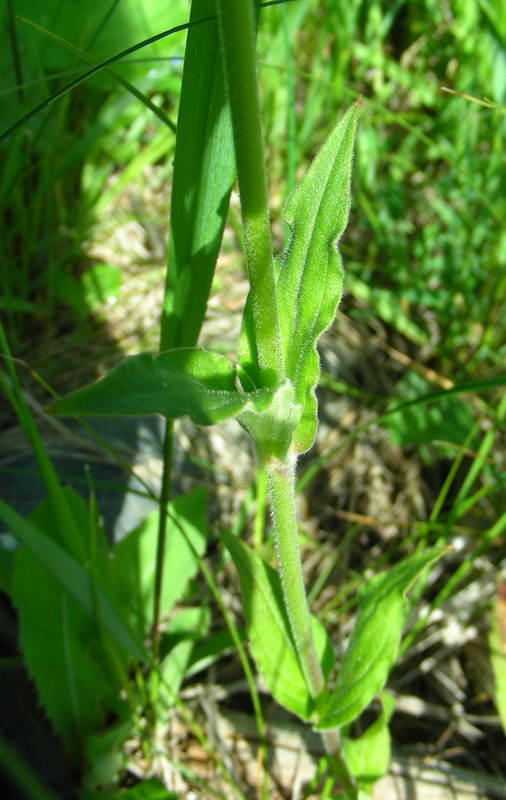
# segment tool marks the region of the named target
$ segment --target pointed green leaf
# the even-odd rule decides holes
[[[251,652],[264,681],[274,697],[279,703],[305,720],[310,719],[315,710],[296,651],[284,603],[280,581],[277,572],[266,564],[235,536],[227,531],[222,531],[221,535],[238,571],[244,600],[244,609]],[[327,678],[333,664],[333,653],[329,638],[317,619],[313,617],[313,632],[323,671]]]
[[[280,322],[285,375],[294,384],[297,402],[303,407],[302,418],[294,435],[293,452],[304,452],[312,445],[317,429],[317,404],[314,392],[319,378],[319,359],[316,349],[317,341],[333,321],[342,294],[343,276],[341,257],[337,250],[337,244],[347,224],[350,205],[350,189],[354,141],[359,105],[357,101],[348,110],[331,134],[315,158],[307,174],[290,195],[286,204],[284,216],[292,231],[290,242],[278,261],[279,275],[276,289]]]
[[[359,613],[352,632],[350,641],[342,662],[335,686],[320,720],[316,726],[320,729],[329,729],[353,721],[367,706],[373,698],[384,686],[396,658],[405,621],[406,603],[404,595],[420,572],[429,564],[441,556],[445,549],[434,548],[424,553],[417,554],[399,563],[387,571],[376,575],[365,583],[359,591]]]
[[[78,763],[86,736],[100,727],[103,723],[107,709],[113,709],[116,687],[110,685],[103,667],[94,656],[100,651],[96,627],[91,617],[84,612],[61,586],[25,547],[20,547],[16,553],[13,592],[13,600],[17,608],[19,621],[19,637],[24,661],[30,676],[36,684],[40,700],[74,763]]]
[[[236,415],[251,399],[268,398],[269,392],[257,392],[254,397],[239,392],[235,385],[235,368],[223,355],[196,348],[188,348],[168,351],[157,356],[145,353],[127,358],[102,379],[49,405],[48,410],[52,413],[64,416],[81,415],[119,415],[129,416],[157,414],[173,419],[188,414],[196,424],[209,425]]]

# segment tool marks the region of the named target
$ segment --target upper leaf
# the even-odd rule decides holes
[[[284,217],[293,232],[287,248],[278,260],[279,274],[276,291],[278,303],[285,374],[295,387],[296,400],[303,408],[302,418],[294,435],[292,448],[294,452],[304,452],[312,445],[317,429],[317,402],[314,394],[319,378],[319,360],[316,348],[317,341],[333,321],[342,294],[343,278],[341,257],[337,250],[337,244],[347,224],[350,205],[350,189],[354,139],[359,105],[357,101],[348,110],[331,134],[315,158],[307,174],[290,195],[286,204]]]
[[[196,348],[186,348],[164,352],[157,356],[145,353],[127,358],[102,379],[72,393],[48,406],[49,412],[60,415],[118,415],[131,416],[157,414],[170,418],[189,415],[196,424],[209,425],[234,416],[251,400],[255,403],[268,402],[270,395],[268,391],[246,394],[237,390],[235,383],[236,370],[231,362],[222,355]]]
[[[412,556],[387,571],[374,576],[363,585],[359,592],[359,603],[360,609],[334,688],[317,727],[326,730],[355,720],[385,684],[396,657],[405,620],[405,593],[421,571],[445,551],[441,548],[434,548],[429,551]]]

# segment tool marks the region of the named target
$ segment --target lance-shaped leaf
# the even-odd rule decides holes
[[[270,392],[265,390],[247,395],[238,391],[235,385],[235,368],[223,355],[196,348],[188,348],[164,352],[156,357],[151,354],[145,353],[127,358],[102,379],[70,394],[48,406],[48,412],[64,416],[80,415],[93,416],[112,415],[131,416],[159,414],[172,419],[188,414],[197,425],[209,425],[234,416],[245,407],[250,400],[261,407],[270,400]]]
[[[363,585],[359,592],[359,613],[352,632],[350,641],[342,662],[336,683],[317,727],[321,729],[330,729],[355,720],[385,685],[390,670],[395,662],[406,617],[406,603],[404,595],[420,572],[445,551],[441,548],[433,548],[425,552],[417,554],[399,563],[389,570],[374,576]]]
[[[225,529],[221,535],[238,571],[244,600],[244,609],[251,652],[266,684],[274,697],[279,703],[305,720],[310,719],[316,710],[299,660],[284,601],[279,574],[255,554],[235,536]],[[330,640],[319,620],[312,616],[313,633],[317,651],[325,678],[330,674],[334,660]]]
[[[318,153],[305,177],[289,196],[285,209],[284,218],[293,232],[287,248],[278,260],[279,275],[276,289],[280,322],[285,375],[294,384],[297,402],[303,407],[302,417],[294,436],[292,448],[294,452],[304,452],[312,445],[317,429],[317,404],[315,393],[320,371],[316,343],[333,320],[342,294],[343,276],[341,257],[337,250],[337,244],[347,224],[350,204],[350,188],[354,139],[359,105],[357,101],[351,106]]]

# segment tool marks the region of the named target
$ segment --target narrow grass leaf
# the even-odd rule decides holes
[[[95,416],[107,415],[134,416],[158,414],[171,419],[188,414],[196,425],[210,425],[238,414],[250,400],[257,401],[268,400],[271,394],[266,391],[248,395],[238,392],[235,385],[235,369],[229,360],[219,354],[194,348],[167,351],[157,356],[146,353],[129,357],[99,381],[72,393],[48,406],[49,413],[65,416],[80,415]]]
[[[160,120],[165,125],[175,132],[176,128],[174,124],[167,116],[164,111],[153,103],[148,96],[141,92],[137,87],[114,71],[103,66],[103,71],[111,77],[127,91],[133,95],[154,113]],[[91,64],[97,65],[101,63],[92,56],[78,47],[52,32],[28,19],[20,18],[25,23],[53,40]]]
[[[51,104],[55,102],[67,93],[99,72],[131,54],[170,35],[184,30],[188,28],[191,23],[184,23],[146,39],[124,50],[97,64],[52,94],[0,134],[0,142],[7,138],[15,131],[26,124],[29,120]],[[25,21],[21,16],[21,21]]]
[[[170,218],[168,265],[161,323],[161,351],[196,344],[204,316],[227,214],[234,173],[233,147],[229,106],[227,101],[218,38],[217,19],[210,19],[196,26],[195,21],[213,16],[216,11],[215,0],[192,0],[178,117]]]
[[[441,548],[434,548],[423,553],[416,554],[365,582],[359,591],[359,612],[352,633],[350,641],[342,662],[335,686],[317,727],[321,729],[330,729],[355,720],[385,684],[398,652],[406,611],[405,593],[422,570],[445,551]]]
[[[277,572],[266,564],[229,531],[222,531],[221,535],[238,571],[244,600],[244,609],[251,652],[266,684],[274,697],[279,703],[306,721],[311,717],[315,709],[298,657],[283,599],[280,581]],[[327,634],[316,618],[312,618],[315,640],[324,673],[327,677],[333,665],[333,653]]]
[[[286,376],[294,384],[297,400],[303,408],[302,418],[294,435],[294,452],[305,452],[313,443],[317,426],[317,405],[315,390],[319,377],[320,366],[316,346],[319,338],[332,322],[342,295],[343,281],[342,261],[337,249],[337,244],[347,224],[350,205],[350,189],[354,141],[359,105],[357,101],[348,110],[318,153],[305,177],[289,196],[283,215],[292,232],[289,245],[278,260],[279,275],[276,288],[280,321],[283,355]]]

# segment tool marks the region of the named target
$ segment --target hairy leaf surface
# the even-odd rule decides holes
[[[417,554],[399,563],[387,571],[374,576],[359,589],[359,613],[353,629],[349,645],[343,658],[338,677],[327,706],[317,727],[326,730],[355,720],[378,692],[384,687],[390,670],[395,662],[405,621],[406,603],[404,595],[420,572],[430,563],[441,556],[444,551],[440,548],[434,548],[423,553]]]
[[[253,393],[248,395],[238,391],[235,385],[236,371],[231,362],[220,354],[196,348],[186,348],[164,352],[157,356],[145,353],[127,358],[102,379],[49,405],[48,410],[57,415],[104,415],[135,416],[157,414],[173,419],[188,414],[197,425],[209,425],[234,416],[251,400],[255,402],[268,401],[270,393],[266,391]]]
[[[279,314],[285,375],[294,384],[297,402],[303,407],[302,418],[294,435],[293,452],[304,452],[313,444],[317,426],[317,402],[314,394],[319,378],[320,367],[316,346],[319,339],[332,322],[342,295],[343,281],[342,260],[336,246],[347,224],[350,205],[350,189],[354,140],[359,105],[357,101],[347,111],[318,153],[305,177],[289,196],[283,215],[292,232],[289,245],[277,261],[279,272],[276,290]]]

